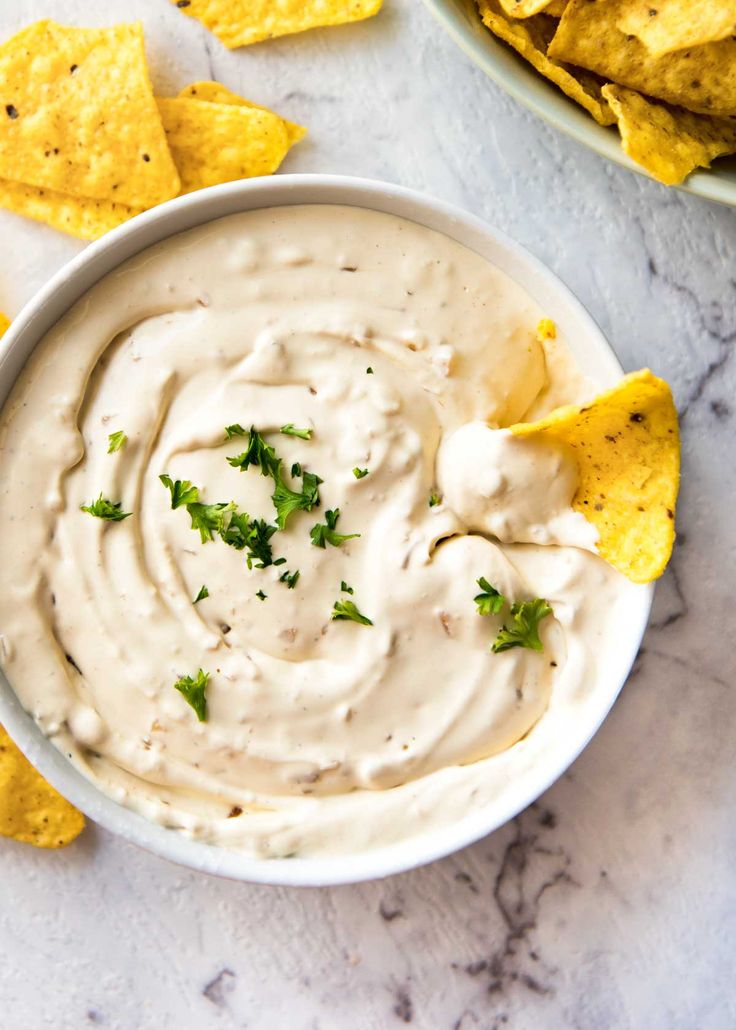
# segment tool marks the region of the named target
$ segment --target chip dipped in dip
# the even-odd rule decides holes
[[[571,504],[578,480],[575,462],[562,444],[517,439],[506,428],[593,396],[561,339],[535,332],[543,313],[519,285],[474,253],[442,235],[389,214],[313,204],[234,215],[167,241],[129,262],[95,286],[42,341],[3,410],[0,428],[0,558],[6,582],[0,600],[0,654],[4,670],[22,703],[54,743],[108,795],[159,823],[206,841],[262,857],[355,853],[451,824],[494,798],[543,754],[549,735],[570,733],[620,644],[618,632],[637,587],[596,555],[597,529]]]

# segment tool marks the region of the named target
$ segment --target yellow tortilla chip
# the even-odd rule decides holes
[[[564,65],[547,57],[547,47],[555,32],[557,22],[543,13],[521,20],[508,19],[495,0],[477,0],[482,19],[490,31],[512,47],[545,77],[556,84],[565,94],[585,108],[602,125],[614,124],[615,119],[601,93],[601,85],[594,76],[578,69],[569,69]]]
[[[182,98],[198,99],[204,101],[215,103],[237,105],[270,112],[269,109],[256,104],[234,93],[218,82],[210,81],[201,81],[192,84],[181,90],[178,96]],[[307,128],[282,118],[289,140],[292,145],[304,138],[307,133]]]
[[[736,0],[627,0],[619,16],[618,27],[624,33],[636,36],[654,57],[691,47],[722,40],[736,32]]]
[[[47,783],[27,760],[10,738],[4,728],[0,725],[0,835],[42,848],[58,848],[67,845],[79,835],[85,824],[84,816]]]
[[[179,180],[169,151],[148,75],[140,23],[104,29],[66,28],[47,20],[29,26],[0,47],[0,116],[3,122],[0,137],[0,177],[66,193],[148,208],[178,194]]]
[[[511,17],[524,19],[541,12],[552,13],[549,9],[551,4],[555,3],[555,0],[499,0],[501,7],[505,13]]]
[[[2,313],[0,313],[0,337],[2,337],[9,327],[11,323],[10,319]]]
[[[545,13],[557,18],[561,18],[567,6],[568,0],[550,0],[550,1],[545,8]]]
[[[279,36],[301,32],[312,28],[336,25],[365,19],[376,14],[381,8],[382,0],[171,0],[184,13],[198,19],[228,47],[232,49]]]
[[[160,98],[158,103],[170,148],[181,178],[181,192],[185,193],[216,184],[251,177],[268,175],[276,171],[289,150],[291,143],[283,120],[271,112],[257,108],[180,98]]]
[[[614,388],[596,398],[590,405],[561,407],[537,422],[511,426],[510,431],[518,436],[540,436],[570,446],[579,468],[579,486],[571,504],[599,530],[598,553],[635,583],[646,583],[661,575],[670,557],[675,537],[674,522],[679,480],[680,449],[677,414],[669,386],[646,369],[628,375]]]
[[[111,229],[139,213],[143,209],[137,209],[113,202],[75,196],[11,181],[0,179],[0,206],[16,213],[45,223],[56,229],[85,240],[95,240]]]
[[[603,92],[617,118],[624,151],[658,180],[667,185],[678,185],[697,167],[709,167],[712,160],[722,155],[736,153],[736,119],[717,118],[696,114],[680,108],[670,108],[660,103],[648,100],[635,92],[616,85],[608,85],[603,88]]]
[[[653,56],[636,37],[627,35],[617,27],[628,0],[570,0],[548,51],[550,57],[586,68],[608,80],[699,113],[728,116],[736,113],[736,39],[730,38],[658,57]]]

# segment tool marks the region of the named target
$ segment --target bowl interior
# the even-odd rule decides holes
[[[424,0],[441,24],[471,59],[494,81],[517,100],[556,128],[603,156],[630,170],[649,177],[643,168],[631,160],[621,149],[619,137],[615,127],[600,127],[589,114],[536,71],[514,51],[491,34],[481,22],[474,0]],[[718,159],[711,170],[697,171],[690,175],[681,189],[717,202],[736,206],[736,158]]]
[[[22,311],[9,330],[0,363],[0,405],[4,401],[35,344],[93,284],[130,257],[165,238],[226,215],[259,208],[293,204],[340,204],[373,209],[403,217],[448,235],[483,256],[521,284],[563,331],[587,376],[604,388],[620,377],[622,369],[597,326],[573,295],[539,262],[519,246],[479,220],[451,206],[397,186],[350,178],[306,175],[237,182],[184,196],[131,220],[85,250],[59,272]],[[544,760],[494,803],[442,830],[356,856],[257,860],[189,839],[176,831],[158,826],[103,795],[45,738],[31,717],[23,710],[5,677],[0,672],[0,720],[33,764],[58,789],[94,821],[149,850],[184,865],[218,875],[255,882],[292,885],[326,885],[382,877],[434,860],[477,840],[517,814],[557,779],[592,737],[612,705],[634,661],[647,622],[653,590],[642,587],[627,636],[622,638],[615,668],[608,668],[585,717],[569,736],[555,743]]]

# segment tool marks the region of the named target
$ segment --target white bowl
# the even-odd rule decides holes
[[[514,51],[491,34],[482,23],[474,0],[425,0],[426,4],[446,31],[473,61],[494,81],[512,96],[550,124],[601,155],[631,170],[648,177],[648,173],[623,152],[616,127],[602,127],[582,108],[546,79]],[[713,201],[736,207],[736,158],[719,159],[711,170],[695,171],[679,188]]]
[[[170,236],[229,214],[266,207],[309,203],[349,205],[394,214],[443,233],[480,254],[520,283],[559,325],[586,374],[604,389],[619,379],[622,369],[602,334],[583,307],[550,271],[518,245],[476,218],[445,203],[397,186],[356,178],[316,175],[286,175],[233,183],[190,194],[153,209],[109,233],[62,268],[24,308],[5,337],[0,358],[0,405],[4,402],[29,355],[48,330],[95,283],[133,255]],[[356,856],[258,860],[187,838],[177,831],[156,825],[107,797],[56,749],[21,706],[4,676],[0,672],[0,720],[36,768],[63,794],[95,822],[154,853],[191,868],[239,880],[284,885],[328,885],[384,877],[440,858],[485,836],[530,804],[564,772],[601,725],[630,671],[646,627],[653,591],[644,587],[636,595],[638,610],[632,612],[630,636],[621,640],[615,667],[607,669],[585,718],[577,720],[568,738],[555,743],[542,762],[491,804],[444,829]]]

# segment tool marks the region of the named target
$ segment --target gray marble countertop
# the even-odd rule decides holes
[[[297,891],[228,883],[174,867],[93,827],[62,853],[45,853],[0,840],[0,992],[3,1027],[26,1030],[96,1026],[134,1030],[215,1027],[372,1030],[409,1024],[430,1030],[490,1028],[723,1028],[736,1026],[736,695],[736,521],[732,510],[736,495],[736,212],[663,187],[611,165],[548,128],[488,82],[435,24],[419,0],[387,0],[381,16],[365,24],[311,33],[232,53],[165,0],[23,0],[0,0],[0,36],[40,16],[84,25],[143,18],[155,83],[161,93],[210,76],[310,127],[310,137],[291,154],[283,170],[359,174],[400,182],[454,202],[504,229],[552,267],[594,314],[627,368],[649,365],[673,384],[684,422],[684,476],[676,557],[658,590],[653,619],[633,674],[603,728],[573,767],[538,803],[500,831],[449,859],[383,882],[333,889]],[[0,309],[12,314],[81,244],[46,228],[0,211]]]

